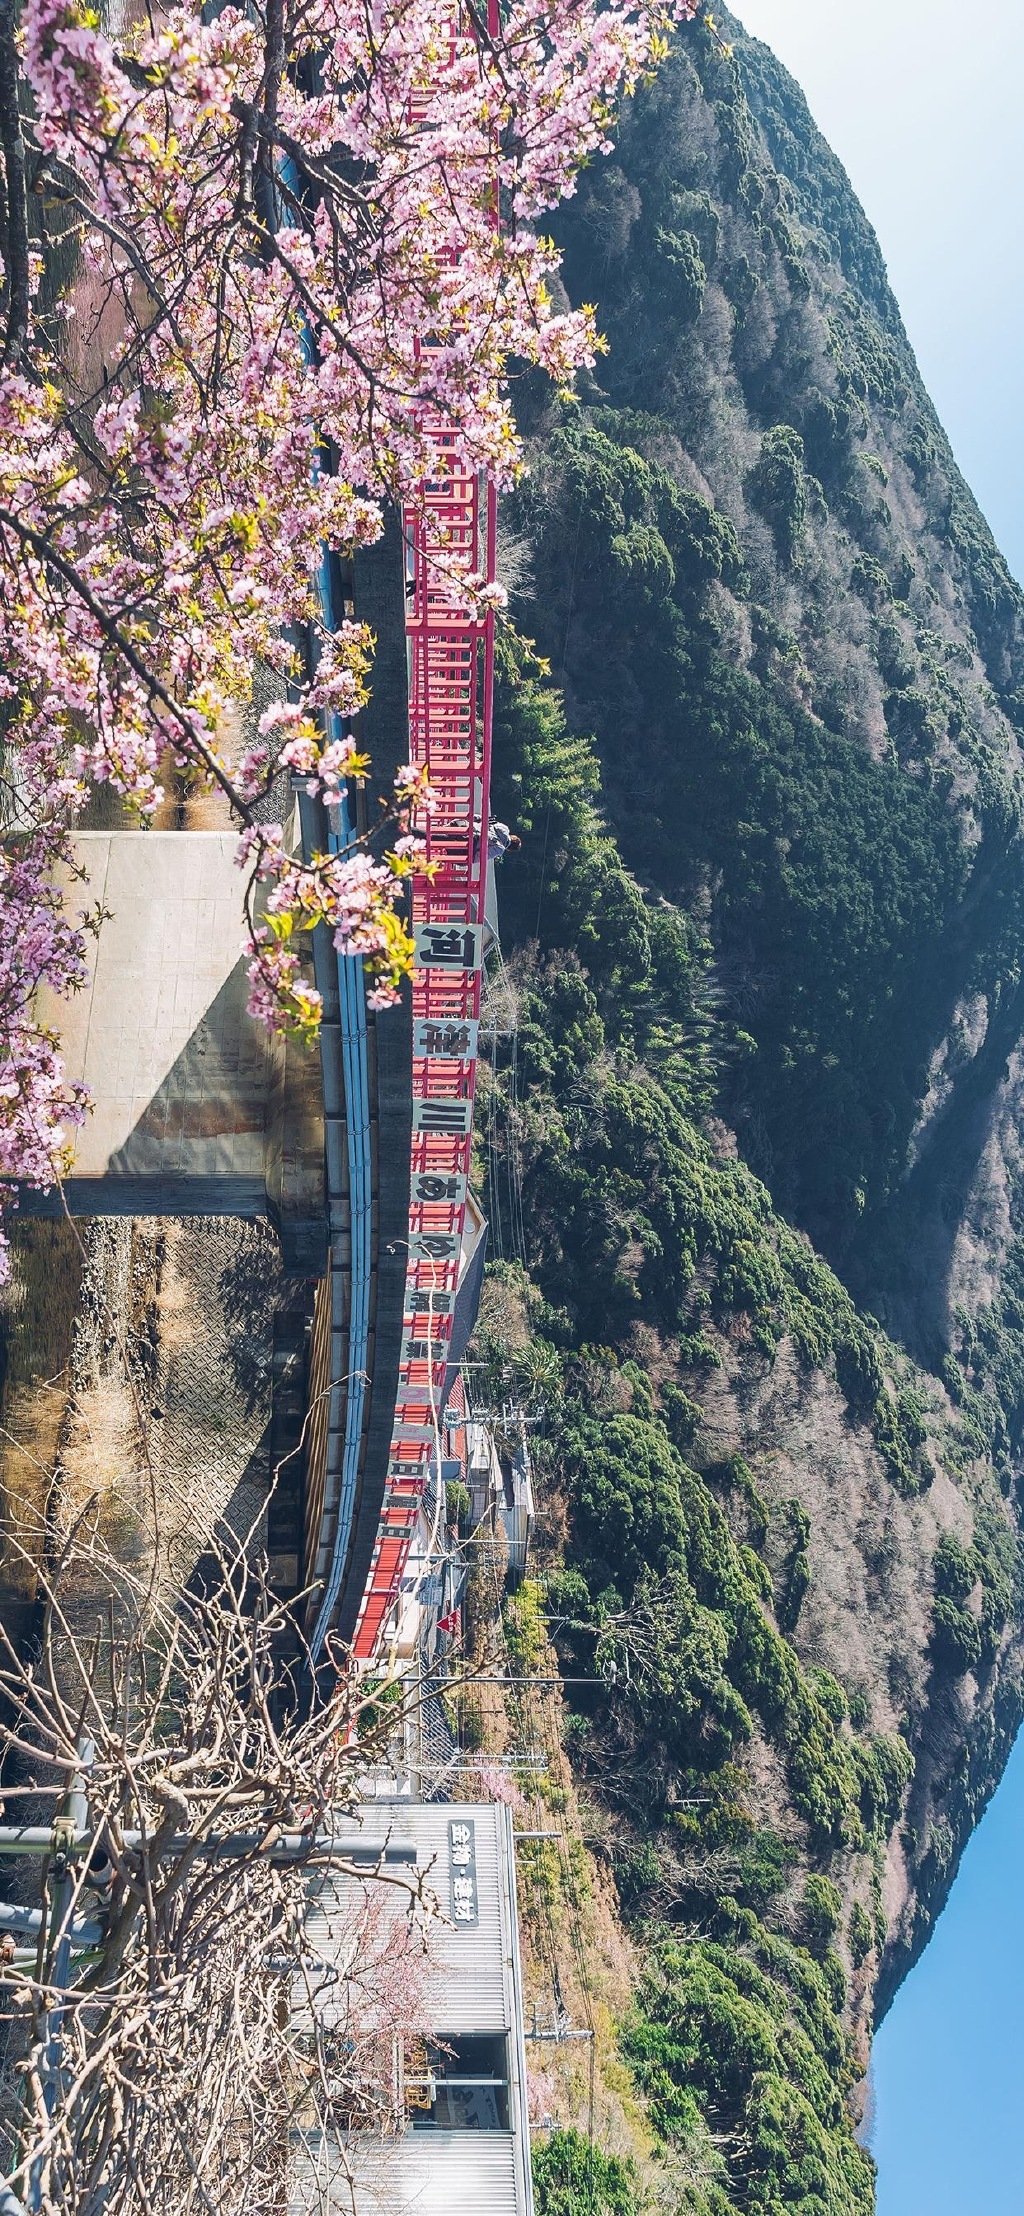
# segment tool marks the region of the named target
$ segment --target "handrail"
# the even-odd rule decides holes
[[[413,1043],[408,1255],[401,1360],[385,1493],[374,1551],[352,1643],[357,1660],[373,1661],[394,1612],[436,1449],[460,1271],[468,1187],[481,999],[493,698],[493,614],[478,615],[467,604],[449,563],[453,543],[491,581],[495,562],[495,496],[455,454],[450,431],[441,422],[431,426],[449,471],[426,489],[421,506],[405,508],[404,525],[412,591],[406,603],[410,654],[409,759],[425,771],[436,798],[423,826],[433,874],[414,876],[412,908],[416,953],[412,989]]]
[[[314,1663],[321,1653],[341,1588],[352,1532],[366,1404],[372,1264],[372,1170],[365,970],[361,957],[336,954],[340,1040],[345,1109],[350,1237],[348,1364],[344,1433],[339,1467],[325,1471],[325,1503],[332,1473],[337,1478],[337,1505],[330,1569],[309,1643]],[[331,1344],[335,1344],[344,1322],[343,1272],[333,1266],[343,1194],[331,1186],[338,1173],[332,1150],[328,1148],[328,1205],[330,1229]],[[342,855],[356,842],[347,795],[343,791],[338,806],[329,812],[328,852]],[[337,625],[329,557],[325,554],[318,572],[318,591],[324,622],[332,631]],[[326,1448],[329,1463],[337,1433],[328,1422]],[[329,727],[332,740],[341,736],[341,722],[332,714]],[[329,1034],[322,1033],[322,1053],[332,1051]],[[329,1381],[332,1396],[342,1381],[332,1376]]]
[[[352,1642],[357,1661],[373,1661],[393,1616],[434,1458],[439,1459],[438,1424],[445,1387],[466,1213],[481,1000],[493,706],[494,615],[473,612],[458,566],[493,583],[496,563],[496,492],[459,450],[457,434],[438,409],[427,404],[421,422],[437,454],[433,478],[404,504],[410,761],[425,772],[436,798],[422,825],[431,874],[412,878],[412,917],[416,946],[412,985],[413,1051],[408,1255],[400,1369],[385,1491],[374,1550]],[[487,0],[488,31],[498,29],[498,0]],[[458,0],[449,19],[452,52],[460,26]],[[430,108],[426,88],[415,105]],[[495,191],[492,221],[500,220]]]

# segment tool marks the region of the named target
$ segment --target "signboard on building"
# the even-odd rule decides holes
[[[462,1928],[479,1925],[479,1903],[476,1856],[476,1825],[473,1819],[461,1817],[448,1823],[449,1838],[451,1913],[453,1923]]]
[[[478,1057],[480,1020],[473,1018],[422,1018],[415,1022],[413,1032],[413,1059],[474,1060]]]
[[[439,921],[414,924],[415,963],[422,968],[432,968],[450,971],[478,971],[482,962],[482,926]]]
[[[458,1138],[468,1136],[472,1129],[473,1104],[471,1099],[416,1099],[413,1103],[413,1132],[417,1135]]]

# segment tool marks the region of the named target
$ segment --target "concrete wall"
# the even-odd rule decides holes
[[[236,866],[234,832],[84,831],[74,841],[75,868],[66,875],[68,911],[103,917],[90,947],[88,983],[69,1003],[41,995],[40,1015],[61,1037],[69,1074],[89,1085],[93,1104],[85,1128],[75,1136],[65,1198],[73,1214],[138,1216],[271,1215],[279,1229],[286,1266],[307,1275],[323,1263],[323,1132],[316,1054],[269,1038],[245,1013],[243,878]],[[50,1213],[61,1207],[60,1197],[25,1194],[22,1205],[30,1212]]]

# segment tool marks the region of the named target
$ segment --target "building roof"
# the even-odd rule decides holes
[[[388,1841],[392,1855],[408,1851],[407,1868],[419,1872],[436,1911],[429,1927],[420,2015],[431,2039],[443,2048],[466,2038],[500,2043],[508,2106],[498,2123],[480,2125],[469,2101],[464,2128],[446,2129],[425,2118],[394,2134],[352,2133],[340,2143],[309,2133],[294,2148],[289,2199],[291,2216],[463,2216],[533,2216],[522,1994],[512,1821],[509,1809],[494,1803],[419,1803],[374,1801],[336,1823],[341,1852],[349,1839]],[[330,1871],[311,1901],[308,1931],[321,1961],[343,1960],[344,1940],[331,1912],[344,1902],[346,1884],[362,1883]],[[408,1893],[390,1886],[381,1890],[395,1919],[407,1912]]]

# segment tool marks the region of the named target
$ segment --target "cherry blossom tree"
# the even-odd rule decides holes
[[[403,881],[420,863],[427,793],[411,774],[399,782],[390,844],[296,860],[266,803],[288,771],[329,805],[368,768],[349,727],[366,700],[374,641],[359,622],[327,623],[319,583],[327,553],[351,555],[380,537],[388,504],[414,502],[453,452],[501,487],[522,463],[510,402],[509,365],[535,364],[564,386],[599,346],[593,309],[561,312],[552,289],[559,258],[541,225],[586,160],[607,147],[616,101],[658,62],[670,16],[692,17],[698,0],[518,0],[463,0],[254,0],[250,8],[132,10],[116,37],[87,0],[24,0],[0,0],[0,686],[4,837],[0,880],[0,1178],[52,1182],[85,1104],[33,1012],[39,986],[72,991],[85,961],[81,921],[53,887],[71,830],[95,783],[108,782],[142,819],[155,810],[167,775],[220,788],[238,819],[251,927],[252,1008],[267,1022],[315,1031],[319,1010],[300,957],[306,930],[325,921],[340,951],[365,955],[378,1003],[394,998],[412,955],[400,908]],[[482,611],[496,595],[451,549],[460,589]],[[257,670],[277,694],[258,718],[251,709]]]

